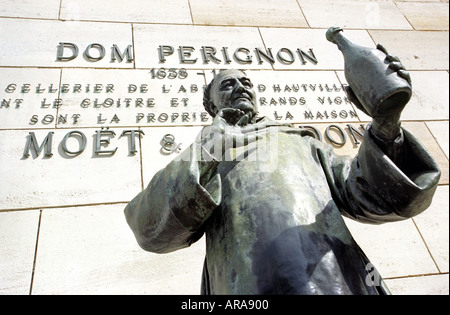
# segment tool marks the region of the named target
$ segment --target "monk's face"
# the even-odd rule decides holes
[[[222,109],[229,108],[238,109],[252,117],[256,114],[257,110],[256,99],[256,95],[253,89],[253,85],[248,77],[243,72],[235,70],[226,70],[219,73],[214,80],[212,85],[210,94],[212,111],[216,113]]]

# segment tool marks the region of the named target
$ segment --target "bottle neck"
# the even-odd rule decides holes
[[[333,41],[338,47],[340,51],[341,50],[342,51],[352,46],[354,46],[354,44],[343,35],[342,31],[341,31],[334,34]]]

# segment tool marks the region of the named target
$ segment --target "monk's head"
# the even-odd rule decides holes
[[[253,84],[244,72],[239,70],[225,70],[218,73],[208,85],[204,91],[203,104],[207,112],[213,117],[222,109],[230,108],[240,110],[246,114],[251,118],[255,116],[257,112],[256,94],[253,88]]]

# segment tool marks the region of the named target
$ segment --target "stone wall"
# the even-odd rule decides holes
[[[393,294],[448,294],[449,220],[449,108],[449,32],[448,1],[336,0],[227,0],[139,0],[79,1],[59,0],[22,1],[0,0],[0,178],[0,294],[198,294],[204,255],[204,239],[181,251],[163,255],[145,252],[138,247],[123,215],[123,207],[149,182],[153,175],[190,144],[201,127],[212,123],[202,107],[202,87],[221,69],[234,68],[245,69],[257,89],[260,114],[315,131],[323,140],[333,144],[338,153],[355,155],[361,139],[360,133],[370,120],[347,100],[341,88],[345,82],[342,54],[324,36],[329,26],[342,26],[349,38],[362,45],[371,46],[380,43],[397,56],[411,73],[414,93],[402,116],[403,125],[423,142],[441,167],[442,178],[430,209],[413,219],[379,226],[368,226],[346,220],[356,240],[379,270]],[[162,146],[172,140],[176,145]]]

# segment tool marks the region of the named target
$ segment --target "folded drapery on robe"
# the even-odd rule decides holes
[[[409,218],[423,211],[429,206],[440,176],[440,170],[425,148],[405,129],[395,143],[396,161],[386,156],[368,128],[356,158],[334,154],[331,146],[303,134],[301,129],[265,121],[257,132],[258,140],[238,148],[229,148],[223,161],[214,160],[198,139],[186,150],[153,177],[148,187],[132,200],[125,209],[127,219],[141,247],[152,252],[165,253],[189,246],[206,232],[206,254],[201,293],[208,294],[378,294],[387,292],[382,281],[373,281],[373,268],[349,232],[341,215],[363,222],[373,224],[396,221]]]

